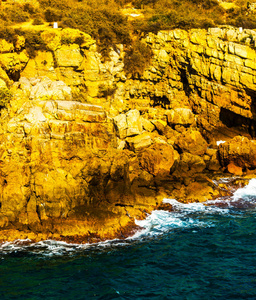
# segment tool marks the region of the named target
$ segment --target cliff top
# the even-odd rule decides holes
[[[61,27],[69,27],[79,29],[84,32],[90,34],[95,39],[99,39],[103,44],[120,42],[125,43],[129,42],[130,33],[157,32],[158,30],[180,28],[184,29],[195,28],[204,28],[215,27],[221,25],[229,25],[251,29],[256,27],[256,19],[254,11],[254,3],[243,0],[227,1],[229,2],[213,0],[187,0],[183,1],[165,0],[135,0],[131,1],[123,0],[100,1],[78,0],[12,0],[8,0],[1,3],[1,15],[0,38],[1,36],[1,31],[8,26],[23,27],[32,27],[40,25],[47,25],[57,21]]]

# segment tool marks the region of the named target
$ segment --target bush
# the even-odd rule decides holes
[[[130,39],[129,28],[127,18],[122,15],[116,8],[109,5],[109,7],[105,7],[102,5],[98,7],[90,6],[82,5],[84,6],[77,5],[73,9],[66,13],[62,20],[62,24],[69,27],[78,29],[82,31],[91,35],[97,42],[98,47],[98,51],[101,53],[104,60],[108,60],[109,49],[110,51],[111,47],[118,43],[129,43]]]
[[[10,101],[13,95],[12,95],[11,91],[7,88],[0,88],[0,108],[3,108],[7,106],[7,105]]]
[[[24,10],[24,6],[17,4],[14,5],[8,5],[4,7],[3,12],[5,15],[5,21],[7,21],[10,23],[18,23],[25,22],[29,20],[30,16],[29,12],[28,12]]]
[[[113,95],[115,92],[117,88],[117,86],[115,84],[113,85],[100,84],[98,88],[98,97],[103,98],[103,97],[106,98],[109,96]]]
[[[11,43],[15,43],[17,39],[17,35],[14,29],[9,27],[3,26],[5,27],[0,27],[0,37],[1,39],[5,39],[7,41]]]
[[[33,25],[43,25],[44,24],[44,20],[42,15],[41,14],[37,14],[34,16]]]
[[[42,50],[40,51],[46,50],[46,45],[41,37],[40,33],[37,31],[31,31],[33,30],[25,31],[20,30],[18,31],[17,31],[19,35],[23,35],[25,38],[25,47],[27,51],[30,58],[34,58],[35,57],[38,50]]]
[[[124,61],[124,69],[126,73],[132,75],[132,77],[140,77],[143,73],[146,67],[148,66],[153,55],[153,53],[150,47],[143,42],[139,40],[137,40],[128,48],[125,54]]]
[[[88,90],[86,86],[84,85],[80,85],[79,87],[75,88],[73,88],[72,93],[73,101],[77,101],[79,102],[86,103],[87,101]]]
[[[54,22],[59,21],[61,20],[63,15],[62,11],[58,10],[60,9],[51,8],[47,8],[45,11],[45,18],[47,22]]]

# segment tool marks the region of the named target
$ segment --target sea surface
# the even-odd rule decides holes
[[[32,244],[28,241],[19,241],[0,245],[0,299],[118,299],[189,299],[193,300],[212,299],[256,299],[256,179],[252,179],[246,187],[238,189],[230,199],[225,198],[206,202],[207,205],[198,203],[190,204],[181,204],[173,199],[163,199],[164,202],[172,204],[174,211],[155,211],[144,220],[136,222],[142,228],[133,236],[123,241],[119,240],[108,241],[92,245],[67,244],[63,242],[47,241]]]

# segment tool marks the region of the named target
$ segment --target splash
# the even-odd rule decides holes
[[[70,256],[89,253],[96,251],[119,249],[132,243],[151,238],[155,238],[167,233],[170,234],[174,230],[181,230],[185,229],[192,230],[209,227],[216,226],[218,220],[217,216],[235,216],[242,211],[249,209],[255,210],[256,206],[256,179],[251,179],[248,185],[235,191],[233,196],[226,198],[225,197],[214,200],[210,200],[203,203],[181,203],[174,199],[163,199],[163,203],[167,203],[171,205],[173,211],[156,210],[149,214],[145,220],[136,220],[135,224],[142,228],[136,232],[133,236],[123,240],[116,239],[92,244],[71,244],[64,242],[51,240],[47,240],[35,243],[29,240],[19,240],[12,242],[8,242],[0,244],[0,255],[3,259],[5,255],[9,254],[14,255],[18,255],[22,253],[30,253],[30,255],[37,255],[45,257],[60,256]],[[220,182],[228,183],[227,179],[221,179]]]
[[[251,201],[255,202],[256,198],[256,178],[254,178],[249,181],[248,185],[243,188],[238,189],[234,194],[233,199],[234,197],[234,200],[242,199],[246,201]]]

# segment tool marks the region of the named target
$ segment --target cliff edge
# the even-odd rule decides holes
[[[226,175],[254,176],[256,167],[255,120],[256,71],[255,50],[256,32],[227,27],[205,30],[183,30],[161,31],[157,35],[149,34],[142,42],[151,47],[153,55],[143,74],[131,76],[126,70],[124,63],[125,52],[123,45],[118,45],[110,51],[110,61],[103,62],[93,39],[78,30],[66,29],[50,29],[40,32],[45,47],[31,55],[25,45],[25,38],[20,36],[14,44],[1,40],[1,50],[0,89],[12,93],[11,101],[2,105],[0,125],[0,178],[1,182],[0,205],[0,240],[27,238],[37,240],[49,238],[83,242],[127,236],[135,226],[134,219],[144,217],[146,213],[159,206],[165,196],[183,201],[201,201],[231,192],[227,189],[218,188],[213,179]]]

